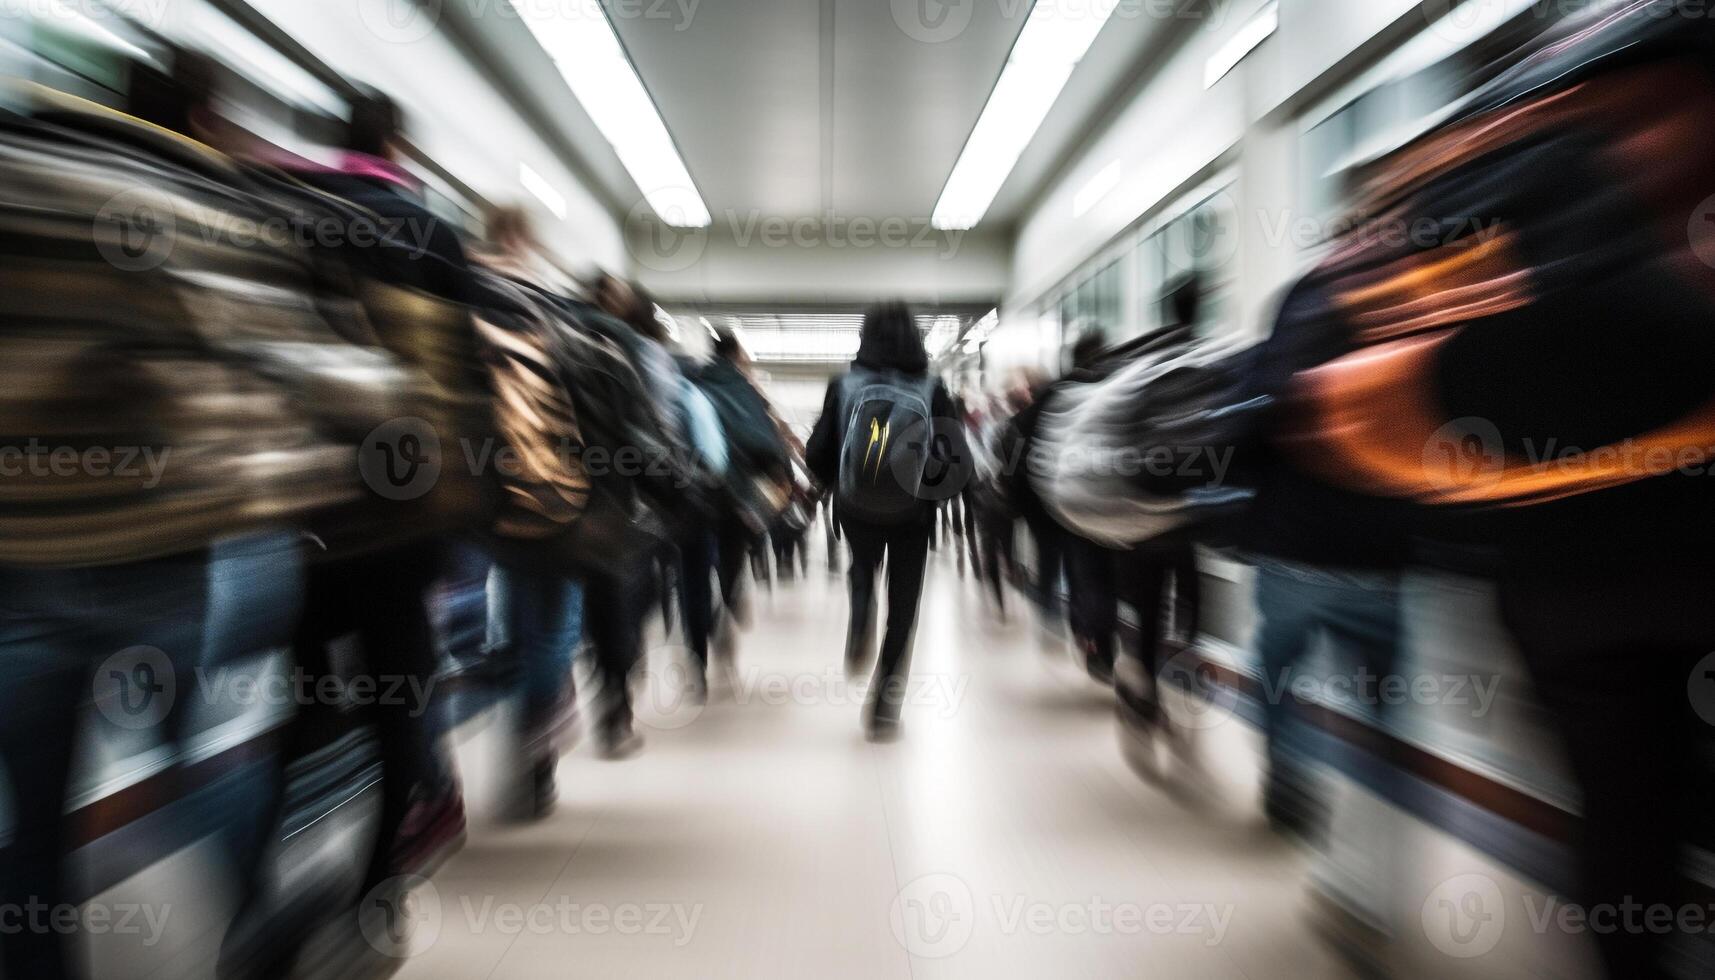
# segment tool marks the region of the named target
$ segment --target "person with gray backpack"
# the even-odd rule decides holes
[[[849,576],[852,613],[845,658],[848,676],[856,676],[867,666],[874,616],[875,580],[885,559],[888,565],[888,603],[886,625],[864,712],[865,733],[873,742],[896,737],[909,674],[909,648],[920,598],[936,504],[960,493],[968,482],[973,463],[953,400],[940,380],[929,372],[929,360],[917,322],[904,302],[886,302],[873,307],[864,314],[859,350],[849,372],[830,383],[822,413],[806,446],[806,463],[821,487],[833,489],[835,514],[852,549]]]

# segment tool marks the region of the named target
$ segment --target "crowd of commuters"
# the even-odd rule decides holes
[[[771,537],[784,569],[796,556],[817,499],[803,473],[803,451],[760,392],[738,337],[719,333],[701,359],[672,343],[669,322],[640,287],[606,275],[579,282],[538,244],[521,210],[494,208],[480,237],[464,235],[425,207],[419,182],[401,163],[401,113],[379,92],[356,99],[340,139],[311,158],[270,146],[217,115],[213,65],[192,51],[171,50],[160,67],[139,61],[114,108],[17,82],[4,120],[4,438],[23,463],[7,470],[0,565],[6,593],[0,639],[11,674],[0,692],[0,743],[12,824],[0,856],[0,903],[74,906],[67,808],[84,704],[122,728],[177,747],[201,704],[182,689],[205,672],[285,649],[295,692],[370,691],[370,697],[295,696],[249,819],[220,832],[241,907],[220,951],[223,976],[285,976],[329,908],[283,908],[275,862],[294,766],[335,748],[353,728],[373,733],[382,799],[359,895],[429,874],[464,840],[462,785],[448,748],[442,705],[427,703],[448,651],[435,590],[451,579],[488,579],[482,673],[509,704],[513,740],[506,814],[533,821],[553,808],[556,759],[576,726],[573,654],[586,650],[596,685],[588,727],[600,756],[619,760],[640,750],[629,690],[650,609],[670,605],[697,661],[692,696],[706,697],[711,641],[729,654],[749,564]],[[80,944],[60,931],[23,930],[0,943],[7,978],[80,976]],[[162,465],[133,476],[127,453]]]
[[[1589,146],[1650,129],[1697,149],[1622,202],[1598,198],[1586,218],[1616,226],[1637,201],[1677,203],[1710,156],[1707,100],[1685,97],[1674,72],[1710,46],[1636,25],[1571,36],[1526,54],[1438,138],[1383,165],[1359,190],[1395,208],[1492,209],[1530,238],[1537,265],[1481,241],[1449,260],[1353,238],[1285,295],[1266,341],[1232,358],[1206,358],[1205,283],[1191,274],[1165,290],[1161,332],[1114,347],[1094,327],[1072,338],[1060,376],[955,392],[938,376],[909,307],[883,302],[865,313],[856,359],[831,383],[811,435],[800,444],[767,401],[739,336],[714,330],[698,355],[640,286],[609,275],[582,280],[564,273],[517,210],[496,208],[473,237],[436,218],[401,159],[401,114],[379,93],[356,100],[340,139],[313,160],[271,147],[218,118],[210,64],[181,50],[164,73],[138,65],[121,111],[27,86],[10,95],[0,131],[0,440],[18,462],[0,483],[0,750],[12,802],[10,836],[0,854],[0,904],[74,905],[67,821],[82,707],[93,697],[118,739],[137,732],[171,748],[185,740],[192,699],[155,698],[173,678],[283,648],[293,677],[421,693],[345,704],[313,696],[291,706],[253,824],[220,829],[242,906],[221,947],[224,976],[289,974],[308,934],[344,908],[281,911],[271,858],[286,821],[290,769],[358,728],[374,734],[381,806],[356,895],[431,875],[466,834],[463,792],[440,713],[422,702],[445,658],[432,592],[451,575],[485,577],[487,667],[512,720],[507,816],[536,821],[554,807],[556,762],[573,732],[588,730],[601,757],[622,760],[641,750],[631,691],[654,610],[675,625],[692,657],[686,693],[703,701],[733,659],[755,565],[803,577],[816,520],[850,587],[845,670],[869,678],[860,726],[877,743],[903,736],[913,636],[931,551],[948,543],[1006,617],[1013,586],[1068,632],[1090,678],[1111,688],[1124,732],[1174,736],[1164,663],[1199,636],[1202,548],[1227,548],[1255,566],[1256,654],[1268,675],[1301,669],[1319,638],[1368,676],[1387,676],[1401,659],[1401,574],[1416,564],[1487,573],[1583,788],[1582,899],[1669,904],[1680,887],[1676,788],[1692,767],[1677,728],[1689,666],[1710,649],[1708,541],[1688,530],[1705,491],[1674,471],[1517,473],[1509,466],[1422,484],[1423,438],[1390,457],[1432,400],[1390,402],[1427,376],[1415,340],[1442,345],[1438,394],[1573,444],[1635,436],[1708,449],[1711,271],[1645,234],[1617,245],[1566,237],[1541,199],[1520,196],[1492,127],[1530,134],[1537,188],[1588,192]],[[1067,492],[1092,472],[1067,462],[1066,431],[1093,445],[1106,438],[1224,442],[1242,453],[1238,497],[1162,482],[1112,496],[1149,531],[1117,536]],[[1265,700],[1266,815],[1279,830],[1317,841],[1328,829],[1305,723],[1288,698]],[[1518,336],[1555,339],[1554,381],[1626,356],[1625,396],[1567,399],[1492,369],[1516,354],[1494,320]],[[75,936],[26,931],[3,939],[4,976],[54,978],[81,973]],[[1611,976],[1650,976],[1662,970],[1658,936],[1620,932],[1599,942]],[[1650,297],[1649,345],[1673,357],[1631,356],[1595,340],[1638,297]],[[1538,105],[1571,75],[1587,87],[1572,139]],[[252,231],[271,223],[339,232],[275,240]],[[571,686],[580,649],[598,690],[582,702]],[[1481,199],[1439,199],[1453,184],[1487,190]],[[1128,412],[1125,427],[1081,423]]]

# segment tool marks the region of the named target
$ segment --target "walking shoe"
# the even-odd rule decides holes
[[[502,819],[514,823],[530,823],[544,818],[554,811],[557,800],[556,772],[558,758],[555,754],[540,758],[515,774],[510,800],[503,810]]]
[[[609,761],[621,761],[635,756],[642,750],[644,743],[642,736],[629,726],[621,730],[604,733],[600,740],[597,751],[600,758]]]
[[[397,832],[387,861],[390,876],[414,875],[428,877],[441,867],[465,843],[466,819],[462,793],[456,783],[449,782],[445,788],[431,797],[422,790],[416,791]]]
[[[902,728],[900,721],[896,719],[886,719],[873,716],[865,720],[864,727],[865,740],[873,744],[887,744],[896,742],[901,738]]]

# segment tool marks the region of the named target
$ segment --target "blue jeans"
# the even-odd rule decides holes
[[[496,631],[491,633],[491,643],[504,648],[517,671],[516,691],[519,702],[520,736],[527,758],[534,759],[550,753],[559,729],[568,720],[573,699],[572,663],[583,633],[583,590],[579,583],[563,576],[496,564],[491,572],[491,595],[496,605],[491,615]]]
[[[1398,578],[1394,574],[1333,570],[1272,560],[1259,562],[1255,594],[1260,619],[1254,641],[1264,674],[1265,733],[1268,747],[1270,806],[1309,804],[1315,810],[1308,749],[1292,691],[1292,680],[1304,677],[1304,662],[1318,636],[1326,635],[1334,653],[1334,670],[1379,678],[1390,674],[1398,661],[1401,624]]]
[[[52,569],[0,567],[0,759],[9,778],[14,806],[13,837],[0,852],[0,905],[17,908],[36,901],[52,907],[73,901],[64,867],[66,854],[73,843],[64,815],[82,706],[95,699],[96,738],[148,748],[167,739],[196,687],[190,667],[201,657],[208,589],[208,554],[200,554],[104,568]],[[0,942],[4,976],[53,978],[73,974],[74,938],[25,930]]]

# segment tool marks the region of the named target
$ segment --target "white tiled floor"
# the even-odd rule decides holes
[[[1046,638],[1015,602],[1011,624],[1001,624],[945,551],[933,557],[916,643],[915,691],[902,742],[876,747],[860,738],[857,692],[845,688],[838,671],[847,611],[842,581],[813,560],[809,580],[756,596],[754,624],[739,644],[736,685],[701,711],[669,703],[645,705],[647,748],[630,762],[600,762],[581,749],[560,767],[561,807],[544,823],[516,829],[474,816],[468,847],[433,881],[422,941],[400,976],[424,978],[656,978],[1339,977],[1347,975],[1309,926],[1303,858],[1268,834],[1255,814],[1252,734],[1234,722],[1203,731],[1189,753],[1158,752],[1154,779],[1140,778],[1122,759],[1108,696],[1072,665],[1063,641]],[[478,799],[493,760],[481,736],[461,748],[468,789]],[[657,664],[676,652],[664,645],[651,652]]]

